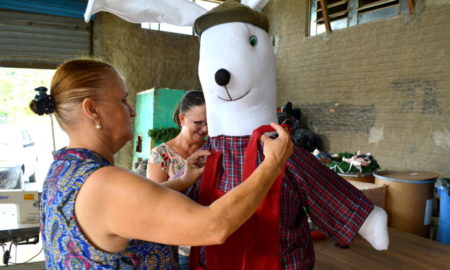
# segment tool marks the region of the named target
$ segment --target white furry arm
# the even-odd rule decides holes
[[[374,208],[365,221],[359,230],[358,233],[365,239],[377,250],[387,250],[389,245],[389,238],[387,224],[387,215],[385,211],[381,208],[375,205]]]

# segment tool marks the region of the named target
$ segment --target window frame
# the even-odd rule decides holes
[[[326,3],[326,0],[310,0],[309,17],[309,36],[316,36],[324,33],[342,29],[357,25],[381,20],[389,18],[408,13],[408,11],[413,14],[414,10],[414,4],[413,0],[399,0],[391,6],[384,7],[373,9],[372,10],[367,8],[368,5],[359,7],[360,1],[358,0],[346,0],[347,4],[347,16],[338,20],[334,20],[329,21],[329,29],[327,29],[327,19],[324,18],[324,23],[317,23],[317,16],[321,9],[318,9],[319,3]],[[388,4],[395,1],[384,0],[374,1],[380,4]]]

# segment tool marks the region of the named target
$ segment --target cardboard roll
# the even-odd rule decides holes
[[[386,211],[388,214],[388,222],[389,226],[408,232],[425,237],[429,237],[430,228],[432,213],[432,204],[434,196],[434,184],[438,175],[437,173],[425,171],[383,171],[374,173],[375,180],[375,184],[383,184],[387,186],[386,197]]]

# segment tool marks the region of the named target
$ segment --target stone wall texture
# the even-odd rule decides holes
[[[308,37],[309,1],[287,0],[272,0],[263,11],[269,16],[276,53],[278,80],[278,106],[290,101],[302,110],[304,122],[324,139],[325,149],[332,152],[355,151],[371,152],[379,162],[382,169],[397,170],[424,170],[438,172],[444,177],[450,177],[450,50],[450,1],[416,0],[416,12],[378,21],[355,26],[312,37]]]
[[[324,150],[332,152],[355,151],[372,152],[384,170],[420,170],[435,171],[445,177],[450,177],[450,27],[450,0],[416,0],[416,10],[414,14],[406,14],[312,37],[308,36],[309,18],[309,0],[271,0],[264,11],[269,17],[276,55],[278,78],[277,85],[278,89],[277,102],[280,106],[290,101],[303,112],[303,121],[324,139]],[[132,104],[135,92],[154,87],[166,87],[184,89],[200,89],[197,74],[198,42],[196,37],[178,35],[140,29],[140,25],[130,24],[110,14],[99,14],[95,20],[94,31],[94,55],[104,58],[119,68],[128,80]],[[118,154],[118,164],[129,167],[131,163],[131,144]]]

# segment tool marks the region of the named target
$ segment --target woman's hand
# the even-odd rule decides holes
[[[206,150],[199,150],[187,158],[186,164],[184,168],[184,173],[182,177],[182,179],[191,185],[195,183],[200,177],[203,173],[204,167],[206,160],[207,156],[210,155],[210,152]]]
[[[265,134],[261,136],[261,140],[263,144],[264,148],[265,161],[269,162],[274,163],[281,168],[285,163],[293,152],[293,143],[290,135],[288,131],[280,125],[271,122],[271,126],[275,129],[278,134],[278,138],[272,139]]]

